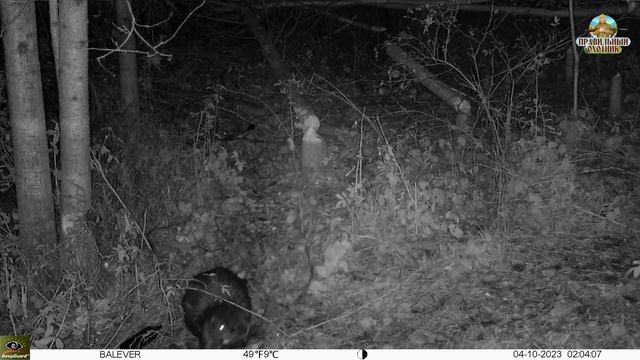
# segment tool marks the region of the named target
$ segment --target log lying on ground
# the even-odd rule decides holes
[[[467,121],[471,115],[471,105],[464,95],[454,89],[449,87],[437,79],[436,75],[430,72],[416,61],[410,58],[406,52],[393,43],[387,43],[386,48],[387,54],[399,64],[413,71],[417,80],[431,92],[443,101],[457,113],[456,124],[462,131],[466,131],[468,126]]]

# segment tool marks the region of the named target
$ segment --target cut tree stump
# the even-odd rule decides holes
[[[322,170],[327,154],[327,147],[325,142],[317,133],[320,126],[319,118],[315,113],[311,106],[300,93],[296,82],[290,81],[294,76],[286,64],[281,60],[282,58],[277,52],[275,46],[268,35],[267,31],[261,24],[257,16],[247,1],[242,1],[239,8],[249,28],[258,42],[264,57],[267,61],[276,77],[288,96],[300,128],[302,129],[303,135],[301,149],[301,163],[303,171],[308,174]]]

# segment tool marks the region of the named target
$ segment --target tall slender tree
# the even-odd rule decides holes
[[[30,251],[43,247],[54,247],[56,240],[56,232],[48,152],[42,88],[37,43],[35,5],[33,1],[13,0],[2,0],[0,5],[3,33],[2,37],[4,50],[12,140],[15,160],[15,179],[20,229],[20,239],[23,249]]]
[[[123,111],[124,128],[127,129],[127,140],[131,146],[135,144],[136,130],[136,125],[134,122],[138,116],[139,106],[137,68],[136,43],[136,39],[135,34],[131,31],[134,25],[133,16],[129,0],[115,1],[116,17],[118,28],[122,30],[118,35],[118,45],[123,50],[119,52],[119,55],[120,105]]]
[[[66,264],[71,267],[90,268],[96,258],[95,244],[86,226],[84,215],[89,208],[91,199],[89,131],[88,54],[88,8],[86,0],[61,0],[59,9],[60,23],[59,72],[59,90],[62,174],[61,185],[61,227],[64,239],[62,259],[74,254],[74,262]]]

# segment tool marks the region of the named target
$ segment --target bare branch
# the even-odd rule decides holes
[[[551,10],[540,8],[515,7],[505,6],[475,5],[461,5],[459,9],[463,11],[480,12],[488,12],[492,11],[496,13],[504,13],[514,15],[524,15],[548,17],[569,17],[569,9],[563,9]],[[586,8],[574,10],[574,15],[579,16],[594,16],[597,14],[603,13],[617,15],[628,13],[628,7],[624,6],[617,6],[615,7],[605,6],[594,8]]]
[[[340,0],[336,1],[326,0],[318,0],[288,1],[284,0],[258,4],[253,7],[257,9],[285,8],[290,7],[312,7],[337,8],[351,6],[369,6],[403,10],[412,9],[420,7],[443,8],[458,8],[463,11],[480,12],[493,12],[517,15],[524,15],[550,17],[569,17],[568,9],[554,9],[534,8],[511,6],[497,6],[490,4],[490,0],[454,0],[450,1],[436,0]],[[588,16],[601,13],[605,13],[613,15],[629,14],[631,6],[604,6],[577,9],[573,12],[575,16]],[[236,11],[235,4],[217,1],[205,0],[211,4],[215,4],[219,7],[218,11]]]
[[[130,29],[123,27],[119,27],[114,24],[114,27],[123,33],[126,33],[126,37],[119,43],[114,40],[115,48],[111,49],[107,48],[88,48],[91,50],[106,51],[106,53],[96,58],[101,67],[111,74],[111,72],[102,65],[102,60],[114,53],[119,52],[124,52],[140,54],[148,57],[159,56],[171,59],[172,55],[159,51],[159,48],[165,45],[169,42],[174,39],[184,25],[192,16],[197,10],[204,6],[207,0],[203,0],[200,4],[191,10],[173,33],[167,39],[156,44],[155,45],[149,42],[143,35],[139,33],[138,28],[151,28],[159,25],[167,21],[171,18],[172,14],[167,18],[155,24],[149,25],[144,25],[137,22],[129,1],[127,1],[128,9],[131,16],[131,24]],[[150,50],[145,51],[139,50],[126,50],[121,48],[133,34]]]
[[[385,27],[368,25],[361,22],[356,22],[354,19],[350,19],[342,16],[336,15],[326,11],[322,12],[318,12],[326,16],[337,20],[346,24],[361,28],[375,32],[384,32],[387,30]]]

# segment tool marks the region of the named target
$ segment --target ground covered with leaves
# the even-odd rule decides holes
[[[104,299],[119,299],[121,305],[107,304],[93,316],[106,321],[104,328],[124,327],[113,339],[135,332],[137,324],[165,323],[165,338],[154,343],[158,347],[195,345],[195,339],[183,329],[179,302],[186,279],[196,273],[220,264],[231,268],[249,280],[255,315],[251,346],[272,347],[529,348],[634,347],[638,327],[638,283],[632,261],[640,259],[638,236],[638,155],[634,130],[624,135],[605,133],[593,126],[593,118],[554,118],[566,131],[533,136],[524,135],[499,157],[486,140],[456,131],[446,110],[432,105],[438,101],[422,93],[423,104],[410,95],[381,95],[378,90],[351,94],[336,89],[349,89],[349,81],[336,77],[330,82],[316,78],[305,90],[319,113],[325,114],[320,132],[328,144],[330,156],[324,170],[310,177],[300,171],[296,149],[287,140],[295,131],[287,104],[268,82],[254,92],[273,107],[263,119],[253,119],[257,127],[235,140],[220,139],[210,126],[205,134],[192,124],[221,119],[207,105],[193,116],[189,130],[181,137],[151,133],[149,142],[142,140],[134,158],[137,177],[130,189],[145,200],[115,217],[121,221],[105,239],[108,271],[115,279]],[[146,244],[130,222],[146,223]]]

